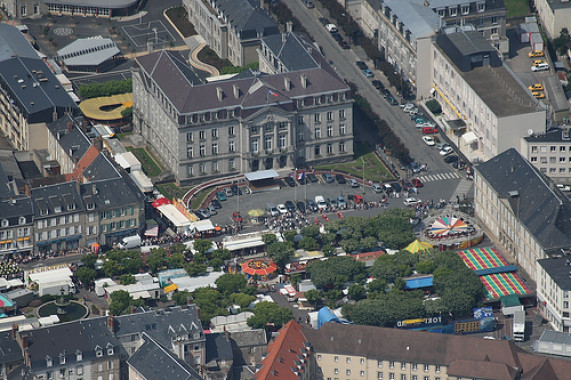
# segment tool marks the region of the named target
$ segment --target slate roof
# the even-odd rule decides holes
[[[409,30],[412,36],[416,39],[426,38],[434,35],[440,28],[441,23],[440,18],[433,10],[421,4],[416,4],[410,1],[396,0],[384,0],[385,4],[391,9],[392,14],[396,15],[399,20],[403,22],[405,28]]]
[[[91,145],[90,139],[83,133],[79,127],[79,123],[82,118],[74,117],[68,114],[67,114],[55,121],[47,124],[48,130],[56,139],[63,150],[70,156],[72,160],[76,159],[79,160],[87,151]],[[71,123],[71,129],[69,132],[68,129]]]
[[[286,35],[276,34],[265,37],[262,41],[271,52],[273,56],[279,60],[288,71],[295,71],[319,67],[318,63],[308,51],[307,48],[317,49],[313,46],[307,46],[307,44],[298,37],[297,33],[289,32]]]
[[[263,33],[265,34],[273,29],[275,33],[278,29],[278,25],[266,10],[259,8],[259,0],[214,0],[214,7],[227,18],[227,21],[236,32],[241,33],[252,31],[257,32],[252,36],[255,37]]]
[[[273,341],[269,343],[267,350],[267,355],[262,361],[260,370],[254,375],[255,379],[264,380],[271,379],[290,380],[299,379],[299,376],[293,372],[298,370],[297,364],[304,353],[309,353],[305,346],[307,339],[305,334],[307,330],[302,330],[302,327],[295,320],[291,320],[279,330],[279,334]]]
[[[237,347],[245,347],[258,346],[267,344],[267,340],[266,333],[264,329],[256,329],[252,330],[231,332],[230,337],[235,343]]]
[[[77,112],[77,106],[49,68],[36,52],[20,31],[16,27],[0,22],[0,80],[15,102],[15,105],[19,107],[30,123],[51,121],[53,117],[54,107],[60,117],[65,112]]]
[[[179,379],[183,380],[196,379],[203,379],[200,375],[186,363],[178,358],[169,350],[159,343],[149,335],[143,332],[143,338],[144,342],[131,357],[127,360],[127,364],[146,379],[151,380],[170,380]]]
[[[10,187],[10,186],[7,174],[4,170],[2,163],[0,161],[0,200],[3,199],[7,199],[14,194],[13,190]]]
[[[70,213],[75,213],[80,212],[85,208],[79,195],[77,183],[73,181],[50,186],[35,188],[31,189],[31,197],[34,205],[33,207],[35,217],[39,218],[44,217],[52,217],[56,215],[64,215]],[[48,209],[48,215],[41,215],[41,209]],[[75,210],[68,210],[67,206],[74,203],[75,207]],[[61,205],[61,212],[55,214],[55,208]]]
[[[49,356],[53,359],[53,368],[56,369],[59,364],[59,354],[66,354],[65,367],[77,362],[76,353],[80,351],[85,362],[96,357],[96,348],[99,347],[103,350],[103,357],[109,357],[107,350],[108,346],[113,348],[113,357],[119,356],[119,343],[107,328],[106,317],[100,317],[53,325],[32,330],[19,332],[20,338],[26,334],[28,337],[28,349],[31,359],[31,366],[34,371],[38,371],[46,368],[46,357]]]
[[[543,134],[536,134],[529,136],[524,137],[524,140],[531,144],[535,143],[539,143],[543,142],[550,143],[562,142],[571,143],[570,132],[568,127],[567,132],[563,129],[555,129],[547,132]]]
[[[370,326],[326,323],[318,330],[303,330],[316,353],[323,353],[360,356],[381,360],[414,362],[445,366],[449,367],[448,373],[456,377],[479,378],[491,378],[499,380],[514,380],[513,370],[522,370],[521,380],[566,379],[571,369],[571,362],[532,354],[516,346],[513,342],[502,340],[491,340],[462,336]]]
[[[0,201],[0,220],[4,219],[8,219],[11,225],[18,225],[18,219],[22,216],[26,218],[27,223],[32,223],[32,218],[33,212],[31,199],[27,197],[14,197],[13,201],[10,200]]]
[[[115,316],[115,336],[120,337],[126,335],[147,333],[160,343],[166,347],[171,347],[171,342],[175,339],[178,332],[184,333],[188,333],[196,331],[200,333],[200,340],[204,340],[203,328],[197,315],[197,308],[193,305],[184,308],[176,307],[168,309],[154,310],[134,314]]]
[[[124,207],[142,201],[144,196],[139,189],[135,186],[126,173],[122,174],[118,177],[105,180],[100,180],[87,183],[81,185],[81,194],[85,202],[94,204],[96,210],[100,210],[111,209],[119,207]]]
[[[476,166],[476,170],[490,185],[499,196],[507,201],[513,212],[527,229],[535,238],[542,247],[547,252],[571,247],[571,201],[558,190],[550,184],[549,180],[545,177],[512,147],[486,162]],[[518,195],[513,197],[508,193],[516,191]]]
[[[12,336],[12,331],[10,330],[8,331],[0,332],[0,367],[5,364],[14,363],[23,360],[22,351],[16,340]]]
[[[454,33],[447,34],[447,36],[459,51],[462,55],[471,55],[477,53],[484,52],[488,52],[493,49],[490,44],[482,35],[479,31],[467,31],[461,30],[461,31]]]
[[[212,361],[233,360],[233,354],[230,340],[226,336],[227,333],[212,333],[210,334],[206,334],[206,363],[211,363]]]
[[[276,105],[284,106],[293,104],[293,99],[305,97],[309,95],[328,94],[350,89],[338,76],[321,68],[316,68],[272,75],[261,73],[220,81],[199,85],[186,77],[180,70],[178,66],[174,66],[170,60],[165,58],[165,52],[161,51],[136,58],[136,62],[142,71],[152,79],[170,101],[179,114],[184,114],[222,109],[234,107],[239,107],[243,110]],[[284,78],[289,78],[291,82],[291,90],[285,90]],[[239,88],[238,98],[234,94],[234,85]],[[306,88],[302,84],[302,74],[307,80]],[[222,91],[222,99],[218,98],[218,91]],[[276,96],[270,95],[270,91]]]
[[[568,257],[562,256],[564,257],[558,257],[541,259],[537,260],[538,264],[545,270],[548,275],[558,286],[560,288],[564,290],[571,290],[571,279],[569,275],[571,271],[571,267],[570,262]]]

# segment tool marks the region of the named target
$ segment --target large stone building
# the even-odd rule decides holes
[[[513,148],[475,167],[475,175],[474,179],[475,189],[474,201],[475,205],[475,214],[487,228],[488,232],[529,276],[534,281],[539,283],[541,279],[537,273],[536,260],[563,254],[571,248],[571,201],[551,182]]]
[[[231,79],[202,84],[178,52],[160,51],[136,58],[136,65],[133,71],[133,127],[140,133],[182,185],[211,178],[265,169],[306,167],[320,163],[350,160],[353,154],[353,127],[352,100],[349,96],[349,88],[329,66],[319,67],[271,75],[252,71],[247,71]]]
[[[571,3],[564,0],[535,0],[534,3],[543,28],[549,38],[552,39],[559,37],[563,28],[565,28],[569,31],[571,31]]]
[[[536,291],[539,308],[550,323],[556,330],[566,332],[571,332],[570,299],[571,293],[571,280],[570,276],[571,264],[570,258],[562,256],[537,260],[537,271],[538,277]]]
[[[183,5],[187,11],[190,22],[195,26],[196,30],[205,40],[211,49],[215,51],[220,58],[229,60],[233,65],[244,66],[257,61],[257,51],[260,44],[260,40],[266,36],[279,33],[279,27],[266,10],[261,8],[259,0],[212,0],[208,1],[198,0],[183,0]]]
[[[0,52],[0,131],[5,135],[16,150],[30,150],[43,144],[47,136],[42,123],[55,121],[66,113],[76,113],[79,109],[48,66],[20,31],[16,27],[0,22],[0,44],[3,48]]]
[[[100,0],[92,0],[88,2],[80,0],[2,0],[1,3],[9,16],[19,19],[32,18],[39,18],[48,14],[57,15],[74,15],[82,17],[89,16],[103,17],[122,16],[129,15],[135,13],[140,0],[116,0],[112,1]]]
[[[535,134],[528,136],[522,138],[520,153],[545,175],[549,177],[557,183],[571,185],[571,139],[569,126],[564,128],[550,130],[543,134]]]
[[[492,379],[503,380],[521,380],[566,379],[571,369],[571,362],[532,354],[516,346],[513,342],[502,340],[493,340],[435,333],[369,326],[326,323],[318,330],[303,330],[312,347],[312,353],[316,358],[317,378],[326,379],[339,379],[428,380]]]
[[[546,107],[533,97],[529,91],[502,61],[497,52],[476,30],[463,28],[451,27],[441,30],[433,49],[434,66],[433,93],[442,106],[445,121],[453,121],[445,124],[445,132],[449,133],[453,143],[472,161],[485,161],[510,148],[520,146],[520,139],[531,131],[540,132],[545,131],[546,121]]]

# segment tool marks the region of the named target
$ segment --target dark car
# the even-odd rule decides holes
[[[344,176],[340,174],[336,174],[338,175],[335,175],[335,178],[339,184],[345,184],[346,182],[346,180]]]
[[[219,201],[226,201],[227,199],[227,198],[223,191],[218,191],[216,194],[217,197]]]
[[[231,186],[231,190],[234,195],[242,195],[242,190],[241,192],[240,188],[235,184]]]
[[[391,95],[390,94],[386,96],[386,100],[390,103],[389,104],[394,106],[398,105],[398,101]]]
[[[363,70],[368,69],[368,67],[366,63],[362,61],[357,61],[356,64],[359,68],[359,69]]]
[[[324,26],[328,24],[330,24],[330,22],[327,18],[321,17],[320,19],[319,17],[319,22]]]
[[[306,206],[304,202],[299,201],[298,203],[297,201],[297,209],[303,214],[307,213],[306,212]]]
[[[335,41],[339,42],[344,39],[342,37],[338,32],[334,32],[332,33],[331,34],[334,40],[337,40]]]
[[[290,177],[285,177],[284,180],[288,186],[293,187],[297,186],[296,185],[296,183],[294,179]]]
[[[457,161],[452,163],[452,166],[456,169],[464,169],[466,166],[467,165],[466,162],[459,160]]]
[[[314,7],[314,5],[312,1],[308,0],[303,0],[304,5],[309,9],[313,9]]]
[[[398,183],[394,182],[396,183],[392,183],[391,186],[394,190],[396,192],[401,192],[402,190],[402,186]]]
[[[310,182],[314,183],[318,182],[318,180],[314,173],[309,173],[308,175],[307,173],[307,178]]]
[[[384,88],[380,89],[381,94],[386,98],[388,96],[392,96],[390,92],[387,88]]]
[[[350,49],[350,45],[344,40],[340,40],[339,42],[338,40],[339,46],[343,49]]]
[[[289,212],[295,212],[296,208],[295,204],[291,201],[289,200],[285,202],[285,206]]]
[[[334,181],[333,176],[329,173],[324,173],[322,176],[323,180],[327,183],[334,183]]]
[[[414,185],[410,182],[406,180],[403,182],[403,186],[405,190],[409,191],[413,186]]]
[[[318,210],[318,208],[316,204],[313,200],[310,199],[306,201],[307,207],[310,210],[314,212]]]
[[[211,205],[216,209],[221,209],[222,207],[222,205],[220,203],[217,199],[213,199],[211,202]]]
[[[449,155],[444,158],[444,162],[448,163],[452,163],[458,161],[459,159],[459,157],[455,155]]]
[[[383,89],[385,88],[381,81],[379,80],[374,80],[371,82],[375,88],[381,90],[379,89]]]

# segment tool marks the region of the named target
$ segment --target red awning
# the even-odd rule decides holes
[[[172,203],[169,199],[165,197],[161,197],[152,202],[152,206],[155,208],[157,208],[163,205],[168,204],[172,204]]]

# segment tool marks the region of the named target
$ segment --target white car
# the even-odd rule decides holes
[[[452,147],[448,146],[444,146],[440,152],[438,153],[442,156],[446,156],[452,153],[453,153],[453,151]]]
[[[415,206],[421,203],[422,202],[421,200],[414,197],[409,197],[411,198],[406,198],[404,201],[405,206]]]
[[[381,185],[377,184],[373,184],[372,186],[372,190],[376,192],[376,193],[380,193],[383,192],[383,187],[382,189]]]
[[[358,182],[354,179],[349,179],[348,182],[349,183],[351,187],[359,187],[359,186]]]
[[[338,30],[335,24],[328,24],[324,26],[326,27],[326,29],[331,33],[336,33]]]
[[[434,138],[430,136],[423,136],[422,138],[425,143],[429,146],[434,146],[435,144]]]
[[[288,213],[288,211],[285,205],[283,204],[279,204],[278,203],[277,208],[281,215],[286,214]]]
[[[566,192],[570,192],[571,190],[571,186],[567,185],[559,184],[556,185],[561,191]]]

